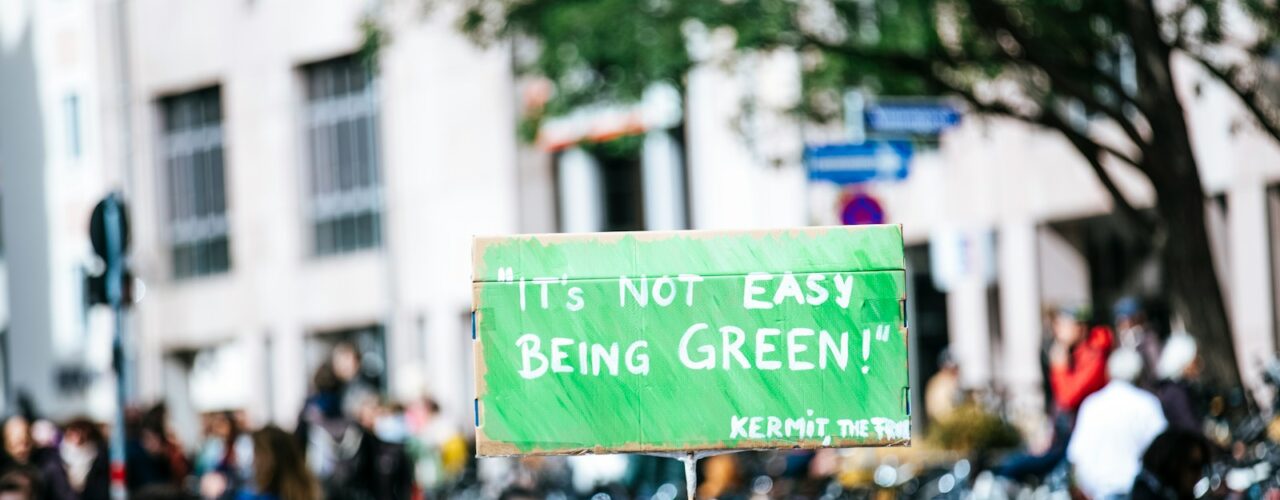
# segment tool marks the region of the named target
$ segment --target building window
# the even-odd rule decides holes
[[[1280,343],[1280,184],[1268,186],[1267,193],[1267,206],[1268,232],[1266,236],[1271,260],[1271,286],[1273,306],[1273,327],[1275,338]]]
[[[372,71],[358,56],[347,56],[303,67],[306,89],[305,124],[309,159],[308,180],[310,199],[308,211],[312,233],[312,251],[316,255],[340,254],[379,246],[381,242],[382,196],[378,144],[377,115],[377,100]]]
[[[79,159],[82,153],[82,141],[80,107],[80,99],[77,93],[69,93],[64,100],[64,110],[66,129],[66,142],[68,159],[75,160]]]
[[[1206,229],[1210,240],[1209,243],[1212,255],[1212,263],[1215,267],[1224,299],[1229,305],[1232,297],[1232,283],[1234,279],[1231,272],[1232,268],[1232,263],[1230,259],[1231,244],[1230,217],[1230,201],[1226,193],[1219,193],[1209,197],[1206,212]]]
[[[175,280],[227,272],[229,268],[229,232],[226,209],[222,116],[219,88],[215,87],[161,99],[163,125],[162,152],[168,194],[169,240],[172,271]]]
[[[607,142],[588,145],[586,149],[595,159],[599,167],[601,193],[603,197],[603,231],[637,231],[645,229],[643,184],[641,172],[643,136],[628,136]]]

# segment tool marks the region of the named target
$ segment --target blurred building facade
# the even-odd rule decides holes
[[[427,11],[417,2],[364,3],[285,1],[231,3],[208,0],[180,6],[150,0],[129,2],[137,172],[131,188],[137,244],[133,255],[139,272],[151,279],[150,297],[136,308],[141,396],[199,412],[230,407],[248,409],[254,421],[294,422],[313,373],[336,342],[351,342],[361,353],[364,376],[388,393],[410,398],[428,390],[454,419],[470,422],[469,277],[470,235],[516,231],[515,145],[510,55],[505,47],[478,48],[453,30],[453,13],[445,4]],[[380,49],[373,69],[362,49],[379,36],[393,41]],[[381,22],[377,32],[365,20]]]
[[[516,232],[514,102],[509,51],[501,46],[480,49],[455,32],[449,7],[429,8],[413,3],[201,2],[179,6],[158,2],[39,2],[3,1],[4,115],[1,119],[4,211],[6,254],[21,263],[7,281],[22,289],[3,301],[20,312],[7,321],[6,397],[24,389],[48,412],[60,418],[87,411],[104,420],[111,414],[110,331],[105,311],[86,305],[83,278],[95,266],[87,235],[88,213],[108,190],[121,189],[128,200],[133,228],[130,266],[146,290],[128,317],[134,377],[131,398],[143,402],[166,401],[184,438],[197,431],[198,412],[245,408],[253,422],[294,423],[315,369],[335,343],[348,342],[360,349],[365,376],[388,393],[411,398],[429,391],[460,422],[470,422],[470,235]],[[379,50],[376,71],[361,51],[379,37],[395,41]],[[91,388],[61,383],[71,368],[80,369]],[[84,400],[89,394],[105,400],[95,407]],[[386,20],[375,31],[366,20]]]
[[[0,221],[7,275],[0,287],[6,298],[2,310],[5,411],[24,393],[33,399],[36,411],[59,415],[87,412],[101,418],[109,417],[113,395],[111,378],[95,376],[110,368],[110,317],[106,312],[89,307],[85,279],[98,266],[88,238],[88,214],[107,191],[124,184],[120,72],[115,5],[110,3],[0,1],[0,121]]]

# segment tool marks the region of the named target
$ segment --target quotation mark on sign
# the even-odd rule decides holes
[[[863,374],[868,373],[870,368],[867,362],[870,356],[872,333],[870,329],[864,329],[862,332],[862,355],[864,363],[861,369]],[[882,342],[888,342],[890,334],[890,325],[883,324],[876,326],[875,333],[875,340]]]
[[[514,272],[513,268],[509,267],[500,267],[498,270],[497,281],[502,282],[514,282]]]

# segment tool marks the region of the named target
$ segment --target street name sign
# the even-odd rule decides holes
[[[904,252],[900,225],[872,225],[735,232],[713,231],[634,232],[477,237],[473,244],[473,342],[475,362],[477,454],[485,456],[907,445],[910,439]]]
[[[866,125],[870,132],[888,134],[937,135],[950,128],[957,126],[961,120],[961,113],[954,107],[943,102],[891,102],[876,102],[865,108]]]
[[[912,144],[907,141],[893,140],[871,140],[859,143],[841,143],[806,147],[804,154],[804,160],[810,180],[820,180],[833,182],[839,184],[850,184],[878,180],[902,180],[907,178],[909,165],[913,152]]]

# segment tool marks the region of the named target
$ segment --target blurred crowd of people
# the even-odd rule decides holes
[[[271,424],[250,430],[243,411],[220,411],[203,415],[203,438],[194,447],[184,447],[171,427],[167,408],[162,404],[126,412],[126,482],[130,498],[250,500],[382,500],[444,497],[472,463],[470,444],[460,430],[443,419],[437,402],[425,396],[402,402],[391,401],[361,378],[361,360],[352,346],[340,343],[315,373],[312,388],[292,433]],[[110,498],[111,478],[107,424],[77,417],[60,425],[40,417],[26,404],[24,410],[3,421],[3,452],[0,456],[0,500],[85,500]]]
[[[1114,307],[1115,325],[1089,324],[1089,313],[1083,308],[1060,308],[1049,321],[1051,336],[1044,351],[1043,362],[1052,428],[1051,440],[1044,446],[1008,457],[994,469],[998,475],[1018,481],[1057,481],[1087,498],[1183,499],[1196,498],[1195,486],[1204,476],[1214,448],[1204,435],[1208,399],[1198,382],[1201,368],[1196,343],[1185,331],[1162,335],[1151,327],[1136,299],[1123,299]]]
[[[99,424],[83,418],[72,419],[60,427],[47,420],[35,418],[29,410],[6,418],[3,423],[3,452],[0,456],[0,499],[15,500],[35,498],[84,500],[109,498],[109,468],[105,435]]]
[[[541,457],[475,462],[470,438],[443,416],[437,403],[424,395],[400,401],[387,399],[378,381],[365,376],[357,349],[340,342],[316,369],[307,398],[291,432],[272,425],[251,429],[242,410],[203,414],[201,441],[182,444],[172,429],[165,405],[129,410],[126,421],[127,484],[132,498],[186,498],[262,500],[465,498],[682,498],[685,474],[679,460],[649,456]],[[1049,335],[1042,355],[1052,438],[973,467],[1017,483],[1060,484],[1086,498],[1185,499],[1200,496],[1196,489],[1219,446],[1205,437],[1209,399],[1199,384],[1200,362],[1195,341],[1185,333],[1161,334],[1147,321],[1136,301],[1123,301],[1115,307],[1115,325],[1089,324],[1089,314],[1081,308],[1060,308],[1047,320]],[[4,420],[0,476],[0,499],[105,499],[111,495],[106,425],[79,417],[57,425],[27,409]],[[739,453],[709,457],[698,462],[700,498],[846,497],[852,483],[872,484],[845,466],[852,454],[834,449]],[[955,364],[944,358],[940,372],[925,386],[926,409],[931,421],[964,407]],[[870,464],[876,486],[902,484],[900,479],[880,477],[884,465]]]
[[[397,499],[439,497],[461,480],[472,460],[471,444],[458,429],[441,416],[441,409],[435,401],[426,397],[404,402],[392,402],[380,396],[381,391],[361,378],[360,357],[351,345],[338,344],[329,359],[318,368],[312,382],[313,391],[307,398],[293,434],[294,440],[305,455],[309,473],[313,474],[325,498],[340,499]]]

